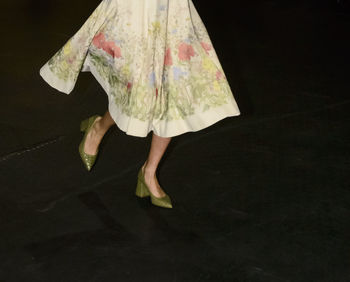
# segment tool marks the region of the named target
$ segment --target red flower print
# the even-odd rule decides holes
[[[216,74],[216,79],[219,80],[223,78],[223,74],[219,69]]]
[[[121,49],[112,41],[106,41],[106,39],[103,33],[99,33],[94,37],[92,42],[97,48],[102,49],[109,54],[115,58],[120,58],[121,56]]]
[[[120,47],[116,46],[114,42],[110,41],[105,41],[107,42],[104,42],[102,49],[108,53],[115,58],[120,58],[121,56],[121,51]]]
[[[212,47],[210,44],[203,42],[201,42],[201,44],[203,48],[209,56],[209,52],[207,51],[209,51],[213,48]]]
[[[127,89],[129,92],[132,87],[132,83],[130,82],[128,82],[127,87]]]
[[[173,64],[171,52],[170,48],[167,48],[164,60],[164,64],[168,66],[171,66]]]
[[[192,46],[188,44],[184,43],[181,43],[179,46],[179,59],[183,61],[185,61],[190,60],[192,56],[195,56],[195,52]]]
[[[94,45],[98,48],[102,48],[103,41],[104,43],[105,41],[106,40],[104,34],[102,33],[100,33],[98,34],[94,37],[92,42],[93,42]]]

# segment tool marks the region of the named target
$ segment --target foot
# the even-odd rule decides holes
[[[95,120],[88,133],[85,140],[84,152],[87,154],[92,155],[96,155],[98,148],[99,145],[103,137],[106,132],[101,126],[100,123],[100,119],[101,121],[102,117],[97,117]]]
[[[157,180],[155,173],[151,171],[147,170],[147,168],[144,163],[144,165],[142,167],[142,172],[144,172],[144,176],[146,185],[148,186],[150,191],[155,197],[160,198],[165,196],[166,194],[160,186]]]

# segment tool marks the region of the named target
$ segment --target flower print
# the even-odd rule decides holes
[[[70,93],[85,61],[88,70],[94,70],[94,74],[107,93],[116,110],[130,117],[143,121],[146,125],[150,119],[174,122],[175,126],[185,122],[188,117],[201,112],[215,107],[233,102],[229,95],[230,89],[226,81],[225,74],[218,61],[212,43],[208,38],[205,27],[196,13],[188,13],[189,6],[174,0],[173,4],[168,4],[172,1],[149,1],[159,8],[151,13],[142,28],[130,28],[128,33],[122,28],[135,25],[131,21],[133,13],[130,9],[120,10],[115,4],[119,1],[107,0],[94,13],[91,19],[59,53],[50,59],[49,63],[42,74],[47,78],[54,82],[57,89]],[[210,114],[201,117],[210,122]],[[173,13],[166,14],[168,8],[173,9]],[[177,17],[183,11],[183,21]],[[142,128],[135,133],[145,134]],[[120,21],[115,19],[116,15],[120,16]],[[153,61],[158,59],[160,54],[161,62]],[[129,42],[132,37],[135,42]]]
[[[102,49],[108,53],[115,58],[120,58],[121,56],[121,51],[120,47],[116,46],[114,42],[110,41],[106,41],[103,45]]]
[[[177,67],[173,67],[173,73],[175,80],[178,80],[181,74],[181,69],[180,69]]]
[[[223,78],[223,74],[219,69],[216,73],[216,79],[219,80]]]
[[[66,55],[70,54],[72,50],[71,43],[71,41],[70,41],[68,42],[67,42],[63,48],[63,54]]]
[[[120,47],[116,45],[113,41],[106,41],[106,39],[103,33],[100,33],[94,37],[92,42],[97,48],[102,49],[109,54],[114,58],[120,58],[121,56],[121,51]]]
[[[67,72],[67,71],[69,68],[69,66],[66,61],[62,61],[62,63],[61,67],[63,72]]]
[[[214,86],[215,91],[220,91],[220,86],[218,82],[218,81],[215,80],[213,83],[213,88]]]
[[[155,34],[159,33],[161,29],[161,25],[159,21],[154,21],[153,23],[152,21],[152,25],[153,29],[149,32],[153,32]]]
[[[173,64],[171,52],[170,48],[167,48],[165,56],[164,63],[165,65],[169,66]]]
[[[125,77],[130,77],[131,75],[130,66],[129,64],[125,64],[120,70],[121,74]]]
[[[212,48],[212,46],[210,44],[203,42],[201,42],[201,45],[208,55],[209,55],[209,53],[208,50],[209,52]]]
[[[179,45],[179,59],[182,61],[187,61],[191,59],[191,57],[196,55],[196,54],[192,46],[184,42]]]
[[[155,85],[155,74],[154,70],[151,74],[150,72],[149,79],[150,85],[153,86]]]
[[[179,80],[181,76],[188,74],[186,73],[188,72],[183,72],[180,68],[176,67],[173,67],[173,73],[175,80]]]
[[[92,42],[94,46],[95,45],[98,48],[102,48],[103,44],[104,41],[105,43],[105,39],[106,41],[104,34],[102,33],[97,34],[95,37],[94,37]]]
[[[209,57],[204,57],[202,61],[202,65],[204,69],[209,70],[207,71],[215,73],[217,69],[213,62],[212,61]]]
[[[132,87],[132,83],[130,82],[128,82],[127,85],[127,90],[130,91]]]

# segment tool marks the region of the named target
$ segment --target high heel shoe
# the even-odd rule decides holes
[[[98,148],[97,151],[95,155],[90,155],[84,152],[84,149],[86,137],[90,129],[94,123],[96,119],[97,118],[101,116],[97,115],[94,115],[82,121],[80,125],[80,129],[83,133],[85,131],[84,137],[83,138],[79,146],[79,150],[80,156],[87,170],[90,171],[94,164],[96,160],[98,153]]]
[[[168,194],[164,195],[166,196],[161,197],[157,197],[152,194],[149,189],[149,188],[145,182],[144,175],[144,174],[141,167],[138,173],[138,179],[136,191],[135,193],[137,197],[143,198],[149,196],[150,196],[151,200],[151,203],[157,206],[165,208],[172,208],[171,200]]]

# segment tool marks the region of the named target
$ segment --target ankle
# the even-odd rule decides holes
[[[109,127],[104,124],[102,118],[99,118],[95,123],[95,128],[98,133],[102,135],[103,135],[108,131]]]
[[[153,167],[149,165],[147,163],[143,165],[144,169],[145,176],[147,173],[147,175],[154,176],[156,175],[156,171],[157,167]]]

